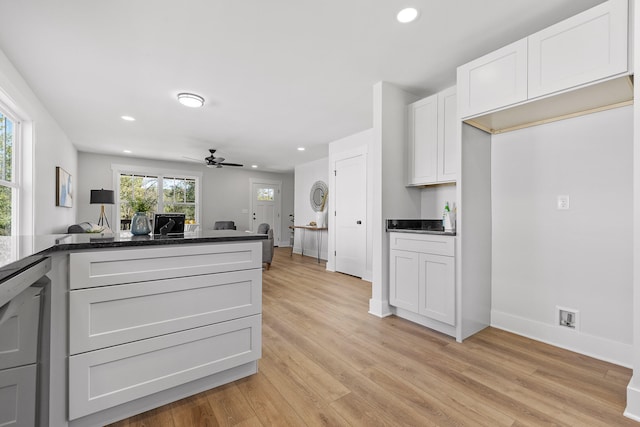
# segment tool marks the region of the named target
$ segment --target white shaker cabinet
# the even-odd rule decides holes
[[[418,313],[426,316],[432,319],[451,325],[455,325],[455,269],[454,257],[429,254],[420,254],[418,276],[420,287],[419,285]]]
[[[463,118],[527,100],[527,39],[522,39],[459,67],[458,72],[458,90],[460,94],[458,107]]]
[[[561,92],[627,74],[629,70],[628,57],[628,0],[610,0],[470,62],[458,67],[458,83],[460,116],[464,119],[543,97],[550,94]]]
[[[261,316],[262,308],[261,243],[257,241],[195,245],[191,244],[70,253],[68,419],[96,425],[96,420],[108,419],[109,410],[128,415],[125,411],[113,408],[169,390],[216,375],[226,383],[239,373],[255,373],[261,353]],[[83,420],[87,416],[98,417]]]
[[[456,182],[456,133],[457,105],[456,86],[408,105],[408,144],[407,148],[408,156],[408,185],[425,185],[448,182]]]
[[[389,299],[392,306],[399,307],[417,313],[419,312],[419,306],[418,302],[419,296],[419,275],[420,261],[418,253],[402,250],[390,249],[390,294]]]
[[[438,94],[438,147],[437,154],[438,158],[437,173],[437,182],[455,182],[457,178],[457,94],[456,87],[454,86],[443,91]]]
[[[390,289],[389,300],[391,305],[426,318],[428,322],[419,322],[445,333],[454,332],[447,326],[455,326],[455,316],[456,310],[454,237],[429,234],[390,232]],[[399,316],[404,317],[402,312],[396,312]],[[420,317],[409,319],[421,321]]]
[[[437,95],[433,95],[408,105],[408,154],[409,172],[408,181],[409,185],[418,185],[428,183],[435,183],[437,179],[437,151],[438,129],[438,102]]]
[[[626,0],[610,0],[528,37],[528,97],[533,98],[580,85],[628,71],[627,56],[627,11],[628,5]]]

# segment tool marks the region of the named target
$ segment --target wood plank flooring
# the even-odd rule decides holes
[[[367,313],[371,289],[369,283],[343,274],[329,272],[312,257],[290,256],[288,248],[276,248],[273,264],[263,275],[263,352],[258,374],[116,423],[112,427],[261,426],[527,426],[554,425],[583,426],[611,426],[640,425],[622,416],[631,370],[554,347],[490,327],[460,344],[451,338],[396,317],[381,319]]]

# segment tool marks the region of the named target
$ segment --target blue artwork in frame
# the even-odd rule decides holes
[[[67,207],[73,207],[72,176],[61,167],[56,167],[56,206]]]

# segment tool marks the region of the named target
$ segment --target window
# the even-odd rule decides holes
[[[19,122],[6,111],[0,110],[0,236],[9,236],[17,234],[18,203],[19,182],[18,175],[16,170],[19,139]]]
[[[187,220],[191,219],[195,220],[196,200],[196,180],[192,178],[163,177],[163,196],[164,212],[184,213]]]
[[[257,200],[260,201],[274,201],[274,189],[272,188],[258,188],[257,191]]]
[[[119,213],[119,219],[120,229],[128,229],[133,214],[144,206],[148,212],[181,213],[185,213],[185,219],[198,223],[200,214],[199,209],[199,190],[201,175],[182,171],[158,171],[154,170],[136,171],[138,167],[113,165],[114,173],[118,188],[117,208]]]

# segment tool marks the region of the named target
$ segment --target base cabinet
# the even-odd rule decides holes
[[[262,244],[258,241],[249,243],[226,243],[203,245],[178,245],[170,247],[92,251],[70,254],[68,394],[68,419],[85,426],[113,420],[114,411],[123,417],[135,415],[122,409],[133,402],[152,398],[209,378],[236,377],[239,368],[254,365],[261,355],[262,265]]]
[[[455,317],[456,311],[454,237],[433,235],[405,233],[390,233],[390,292],[389,299],[392,306],[408,311],[449,326],[455,326]]]

